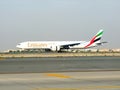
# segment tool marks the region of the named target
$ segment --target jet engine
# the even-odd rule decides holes
[[[60,51],[60,46],[51,46],[51,50],[54,51]]]

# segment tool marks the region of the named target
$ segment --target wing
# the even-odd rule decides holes
[[[79,45],[81,43],[75,43],[71,44],[61,45],[61,48],[68,49],[69,49],[70,45],[71,46]]]

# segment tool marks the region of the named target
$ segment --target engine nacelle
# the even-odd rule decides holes
[[[51,50],[54,51],[60,51],[60,46],[51,46]]]

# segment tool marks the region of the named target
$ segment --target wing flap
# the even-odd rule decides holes
[[[61,45],[62,48],[67,48],[67,49],[71,46],[79,45],[81,43],[73,43],[71,44]]]

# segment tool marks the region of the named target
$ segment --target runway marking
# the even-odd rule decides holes
[[[83,90],[84,89],[90,90],[91,89],[96,89],[94,90],[99,89],[120,89],[120,86],[89,86],[87,87],[83,87],[79,88]]]
[[[71,78],[71,76],[69,76],[61,74],[51,73],[49,73],[45,75],[52,77],[65,78]]]
[[[120,86],[85,86],[87,87],[74,88],[36,88],[32,90],[90,90],[103,89],[120,89]]]

